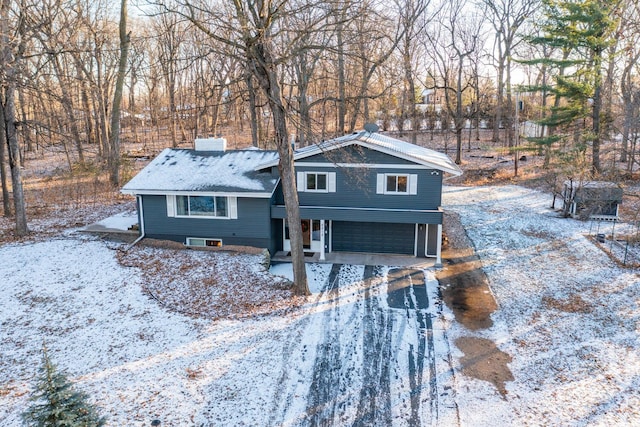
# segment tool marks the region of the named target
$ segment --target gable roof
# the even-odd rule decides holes
[[[252,149],[248,150],[220,151],[198,151],[191,149],[165,149],[122,188],[122,192],[133,194],[162,194],[180,192],[245,193],[254,195],[271,196],[279,180],[268,171],[263,172],[257,171],[256,166],[266,162],[277,161],[278,157],[277,152]]]
[[[431,168],[436,169],[458,176],[462,174],[462,170],[445,154],[407,142],[377,133],[371,133],[366,131],[362,131],[351,135],[347,135],[296,150],[294,154],[294,160],[299,160],[325,152],[355,144],[419,164]],[[257,168],[265,168],[277,165],[277,157],[275,161],[271,161],[261,165]]]

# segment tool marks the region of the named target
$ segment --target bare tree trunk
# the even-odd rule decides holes
[[[473,114],[474,116],[476,135],[476,141],[480,142],[480,119],[479,115],[480,109],[480,96],[479,73],[479,58],[476,58],[474,62],[474,97],[475,101]],[[469,146],[469,150],[471,150],[471,146]]]
[[[177,112],[175,96],[175,81],[170,83],[169,96],[169,121],[170,133],[172,144],[174,148],[178,147],[177,134],[177,129],[176,112]]]
[[[19,48],[17,53],[12,52],[9,37],[10,32],[9,25],[9,10],[11,6],[11,0],[3,0],[0,9],[0,41],[2,48],[0,65],[4,71],[5,80],[2,84],[2,99],[0,103],[2,110],[2,118],[4,125],[5,136],[8,147],[8,160],[11,173],[15,218],[15,232],[18,237],[26,236],[29,232],[27,225],[23,186],[21,173],[19,147],[16,129],[16,115],[15,98],[17,74],[16,67],[20,60],[22,47]]]
[[[506,131],[508,143],[508,147],[514,147],[514,111],[512,94],[511,73],[511,63],[510,50],[506,50],[505,74],[506,80],[505,84],[506,92],[506,112],[504,116],[506,120]],[[503,105],[503,112],[505,112],[505,109]]]
[[[601,121],[600,117],[602,104],[601,91],[600,72],[596,71],[598,80],[596,84],[593,101],[594,100],[592,116],[593,142],[592,140],[592,168],[594,173],[601,173],[600,154],[601,127],[600,123]]]
[[[250,122],[252,141],[252,145],[255,147],[259,147],[258,126],[257,108],[255,92],[254,92],[252,76],[248,72],[245,77],[249,98],[249,102]]]
[[[249,58],[253,61],[252,67],[262,89],[267,97],[272,116],[276,140],[277,150],[279,154],[279,170],[282,182],[282,186],[290,234],[292,258],[295,288],[296,293],[300,295],[309,295],[303,248],[303,239],[294,166],[293,151],[288,139],[288,135],[286,123],[286,111],[283,104],[279,84],[276,73],[276,68],[269,52],[263,41],[260,41],[251,47]]]
[[[345,71],[344,49],[343,38],[343,31],[342,16],[336,30],[338,57],[338,108],[337,117],[338,119],[336,132],[339,136],[343,134],[345,129],[346,105],[346,94]]]
[[[135,88],[138,81],[137,71],[137,67],[133,65],[130,73],[129,88],[129,103],[128,107],[130,120],[130,124],[132,132],[134,136],[134,142],[139,143],[138,130],[138,118],[136,112],[136,99]]]
[[[252,57],[254,63],[252,67],[260,85],[267,97],[271,112],[276,139],[277,150],[279,154],[279,170],[281,178],[290,235],[295,288],[298,295],[309,295],[303,249],[303,239],[294,166],[293,151],[288,139],[288,135],[286,123],[286,112],[282,101],[279,84],[270,54],[262,43],[257,43],[253,48]]]
[[[87,137],[88,143],[92,144],[96,142],[95,131],[93,125],[92,115],[91,113],[93,109],[91,105],[89,95],[89,91],[86,80],[84,78],[81,83],[81,94],[82,104],[84,108],[85,114],[85,130]]]
[[[247,70],[256,80],[261,93],[265,97],[271,113],[271,122],[274,126],[275,140],[279,157],[279,169],[285,204],[286,214],[289,224],[295,292],[300,295],[309,295],[303,248],[303,240],[298,197],[294,168],[293,151],[288,138],[286,109],[282,98],[280,84],[278,77],[278,64],[269,45],[274,40],[270,37],[283,10],[286,2],[275,4],[271,1],[249,2],[233,0],[233,11],[239,25],[233,29],[238,31],[238,40],[231,40],[226,37],[222,37],[207,24],[199,20],[200,12],[196,14],[194,8],[189,7],[189,21],[214,40],[237,48],[241,46],[242,60],[246,62]]]
[[[5,135],[8,147],[8,160],[12,179],[13,201],[15,215],[16,235],[21,237],[27,235],[29,232],[27,225],[25,204],[21,172],[19,149],[16,129],[15,126],[15,83],[9,82],[4,89],[4,96],[2,108],[2,112],[4,124]]]
[[[417,137],[417,131],[418,119],[417,110],[415,104],[415,84],[413,76],[413,69],[411,60],[411,56],[408,45],[410,37],[406,36],[403,54],[403,64],[405,76],[406,88],[406,92],[403,98],[406,104],[402,111],[408,110],[408,116],[410,117],[412,126],[411,132],[411,142],[416,145]],[[403,120],[404,116],[400,119]]]
[[[100,58],[96,58],[96,66],[97,74],[95,90],[95,96],[98,102],[97,114],[97,121],[99,128],[99,133],[97,133],[99,143],[101,147],[101,151],[103,159],[109,161],[110,152],[109,138],[107,120],[107,102],[103,85],[104,79],[102,75],[102,66]]]
[[[602,96],[602,72],[601,68],[603,52],[599,47],[593,54],[595,65],[595,74],[593,103],[592,114],[592,130],[593,134],[592,147],[592,170],[595,174],[599,174],[602,170],[600,160],[600,145],[602,136],[601,133],[601,112],[603,103]]]
[[[11,207],[9,191],[7,183],[6,159],[5,150],[5,146],[7,146],[6,135],[5,129],[4,120],[0,120],[0,179],[2,188],[3,208],[3,214],[6,218],[11,216]]]
[[[28,123],[28,117],[27,112],[28,104],[25,99],[23,90],[18,90],[18,98],[20,106],[21,112],[22,134],[26,148],[24,149],[28,152],[34,151],[33,142],[31,136],[31,131],[30,127]]]
[[[115,186],[120,186],[120,176],[119,172],[120,166],[120,111],[123,93],[124,80],[126,72],[128,51],[130,43],[130,36],[127,32],[127,0],[121,0],[121,9],[119,29],[120,45],[120,58],[116,84],[115,87],[111,118],[110,147],[109,163],[110,181]]]
[[[496,142],[500,141],[500,125],[502,121],[503,115],[504,103],[503,99],[504,85],[504,63],[500,62],[498,66],[497,81],[496,108],[494,118],[492,141]],[[500,50],[498,56],[501,58],[502,54]]]
[[[464,121],[462,99],[462,82],[463,66],[464,56],[460,55],[459,60],[457,81],[456,88],[456,115],[455,120],[456,142],[456,156],[455,163],[459,165],[462,163],[461,155],[462,149],[462,133]]]
[[[58,56],[51,55],[51,59],[58,78],[61,97],[60,101],[70,127],[71,136],[76,147],[78,155],[78,160],[80,164],[85,164],[83,149],[75,113],[75,108],[70,94],[71,90],[68,82],[65,76],[66,74],[60,61]]]

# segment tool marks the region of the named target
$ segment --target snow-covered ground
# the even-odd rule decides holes
[[[561,218],[549,208],[551,196],[515,186],[498,187],[449,188],[444,197],[446,208],[460,213],[462,221],[481,258],[499,307],[493,316],[494,324],[490,329],[473,334],[454,323],[448,331],[451,340],[467,335],[482,336],[493,340],[513,358],[510,364],[515,380],[507,384],[508,395],[503,399],[492,390],[490,385],[459,375],[455,379],[462,425],[640,425],[640,277],[638,271],[620,268],[588,239],[590,223]],[[454,347],[454,358],[462,356]]]
[[[148,426],[153,419],[161,419],[163,426],[217,426],[308,425],[314,420],[310,410],[331,418],[334,425],[364,424],[360,404],[376,394],[368,371],[359,363],[373,355],[365,343],[381,344],[379,330],[369,331],[367,325],[386,325],[393,348],[386,359],[378,357],[376,375],[388,378],[389,399],[379,404],[389,410],[381,415],[391,426],[409,426],[418,418],[423,425],[640,425],[640,277],[637,271],[622,269],[585,237],[590,224],[560,218],[548,207],[550,196],[515,186],[446,189],[444,207],[458,212],[481,258],[499,306],[489,330],[467,331],[446,307],[439,309],[436,283],[428,271],[425,277],[431,307],[426,310],[395,312],[388,306],[389,268],[377,269],[378,281],[367,280],[364,266],[343,266],[337,272],[340,288],[320,294],[332,273],[331,266],[312,264],[307,267],[315,294],[305,306],[289,314],[213,321],[176,314],[142,293],[143,273],[136,267],[125,267],[116,261],[117,245],[69,231],[54,239],[0,245],[0,426],[18,426],[40,362],[42,341],[46,340],[51,359],[100,405],[111,426]],[[490,383],[464,376],[458,366],[462,354],[453,343],[460,337],[487,337],[513,358],[509,366],[515,379],[507,383],[504,397]],[[433,372],[425,367],[421,387],[415,387],[416,377],[405,377],[428,334],[420,325],[427,316],[433,320]],[[337,386],[318,374],[315,363],[318,359],[335,364]],[[273,270],[275,274],[289,275],[286,264]],[[428,397],[438,394],[436,412]],[[453,377],[449,368],[448,349],[452,351]],[[419,390],[417,406],[412,390]],[[320,386],[331,393],[317,393]]]

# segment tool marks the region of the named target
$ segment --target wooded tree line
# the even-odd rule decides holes
[[[470,1],[400,0],[282,1],[244,2],[257,11],[269,2],[277,11],[270,40],[274,45],[275,63],[292,131],[301,145],[355,130],[365,122],[378,120],[382,127],[411,134],[434,127],[436,121],[459,132],[469,119],[483,119],[494,132],[494,140],[512,141],[511,121],[514,109],[514,69],[527,74],[525,84],[546,87],[546,97],[529,95],[525,101],[535,107],[563,102],[561,97],[550,96],[555,76],[566,74],[571,67],[587,68],[601,74],[605,118],[625,137],[626,148],[621,155],[626,162],[632,138],[638,53],[636,1],[613,3],[594,1],[566,2],[531,0]],[[203,1],[172,1],[146,5],[131,21],[131,43],[122,116],[126,126],[168,126],[172,146],[200,135],[221,133],[228,125],[251,130],[253,145],[265,144],[274,138],[267,101],[255,89],[257,82],[250,74],[237,47],[217,39],[231,40],[238,29],[229,2]],[[15,75],[2,77],[15,80],[17,130],[22,152],[52,146],[64,151],[69,167],[86,161],[87,153],[108,159],[109,116],[119,60],[118,17],[109,1],[67,0],[5,1],[7,31],[5,37],[8,61],[16,60]],[[601,35],[604,50],[595,55],[552,39],[545,14],[560,13],[562,4],[601,8],[611,22]],[[442,111],[415,108],[425,89],[436,89]],[[559,33],[573,25],[560,16]],[[189,19],[191,15],[207,27],[204,33]],[[530,108],[531,118],[542,117],[546,111]],[[613,115],[627,118],[615,124]],[[575,21],[575,26],[597,24]],[[584,95],[595,100],[595,94]]]
[[[452,132],[456,139],[456,161],[460,164],[464,129],[488,127],[494,141],[514,150],[544,153],[547,167],[560,169],[566,175],[604,173],[622,167],[630,172],[636,164],[640,89],[638,62],[640,55],[639,6],[636,0],[609,2],[602,0],[322,0],[140,0],[130,8],[128,28],[123,34],[122,19],[109,0],[1,0],[1,69],[3,126],[0,162],[5,215],[11,212],[9,189],[20,192],[20,164],[28,152],[51,149],[64,153],[69,170],[91,163],[108,164],[117,186],[120,149],[113,142],[115,129],[129,129],[135,139],[150,129],[167,131],[167,145],[177,146],[198,136],[215,135],[233,130],[250,135],[251,145],[281,149],[281,158],[289,159],[291,133],[301,146],[354,131],[367,122],[376,122],[415,143],[423,132]],[[526,140],[516,138],[515,110],[518,106],[520,119],[538,122],[537,134]],[[120,113],[114,104],[119,71],[124,85]],[[122,56],[125,39],[128,55]]]

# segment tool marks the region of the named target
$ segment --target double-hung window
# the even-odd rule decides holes
[[[215,196],[180,196],[176,196],[176,216],[201,217],[215,217],[228,218],[228,204],[227,197]]]
[[[327,173],[316,173],[306,172],[306,191],[310,191],[327,192]]]
[[[299,192],[331,193],[336,192],[336,172],[304,172],[300,171],[296,173],[298,177],[297,182],[297,188]]]
[[[408,175],[396,175],[386,174],[386,182],[385,193],[391,193],[408,194],[408,179],[409,179]]]
[[[376,192],[377,194],[400,195],[417,195],[418,175],[416,174],[381,173],[377,175],[377,187]]]

